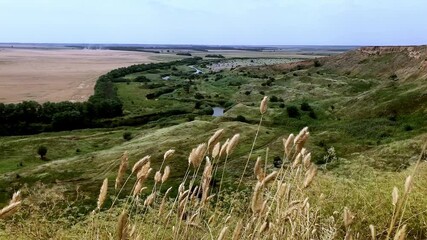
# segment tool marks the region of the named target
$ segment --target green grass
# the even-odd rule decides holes
[[[91,130],[79,130],[67,132],[47,133],[31,136],[24,136],[4,137],[0,138],[0,174],[2,174],[20,169],[21,170],[30,169],[35,166],[45,163],[45,161],[52,161],[64,158],[78,156],[105,149],[110,148],[115,145],[122,143],[124,141],[122,137],[124,130],[99,130],[93,129]],[[47,160],[41,160],[37,153],[37,148],[42,145],[48,147]]]

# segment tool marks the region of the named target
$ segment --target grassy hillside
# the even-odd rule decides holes
[[[87,220],[86,214],[95,207],[99,188],[104,178],[114,182],[122,153],[128,152],[130,166],[146,155],[151,155],[151,166],[156,172],[161,167],[164,151],[175,149],[175,155],[168,163],[172,170],[170,178],[163,188],[173,187],[172,196],[176,195],[178,187],[185,175],[188,163],[188,154],[194,146],[205,141],[218,129],[226,129],[221,142],[237,133],[241,134],[239,145],[227,163],[222,183],[230,194],[238,188],[236,182],[241,175],[250,152],[249,166],[250,171],[243,175],[244,183],[238,190],[247,193],[252,191],[250,187],[254,181],[252,170],[257,156],[266,156],[266,170],[275,171],[275,161],[284,160],[282,139],[306,126],[310,126],[310,138],[305,147],[311,151],[311,160],[319,169],[318,181],[307,193],[311,203],[319,204],[321,215],[329,216],[335,211],[342,211],[344,207],[351,207],[358,217],[356,230],[368,237],[368,225],[376,220],[382,229],[386,228],[389,212],[374,209],[390,209],[388,198],[394,185],[403,183],[406,176],[412,172],[421,150],[421,146],[427,141],[427,88],[426,47],[410,48],[366,48],[331,57],[308,61],[274,65],[214,69],[211,65],[226,60],[202,60],[194,64],[181,64],[129,74],[114,81],[118,97],[123,103],[125,116],[109,120],[113,126],[117,122],[130,126],[121,128],[81,130],[16,137],[0,137],[0,199],[4,206],[13,192],[26,186],[30,188],[53,189],[70,201],[75,208],[67,209],[67,214],[77,218],[67,223],[72,225],[82,219]],[[427,188],[422,180],[418,180],[408,210],[409,222],[413,225],[412,236],[426,237],[427,233],[423,215],[414,215],[418,211],[426,211],[421,206],[425,201],[419,193]],[[253,140],[256,134],[260,117],[259,104],[263,96],[269,96],[268,111],[263,117],[257,140],[251,152]],[[120,192],[115,191],[110,183],[111,197],[107,199],[107,205],[113,201],[115,195],[124,201],[133,187],[130,183]],[[47,162],[37,158],[36,149],[40,144],[48,147]],[[212,117],[212,106],[225,108],[224,116]],[[133,138],[128,141],[123,139],[123,132],[130,132]],[[327,201],[321,203],[317,197],[322,193],[327,196]],[[150,189],[154,184],[151,178],[144,184]],[[135,182],[135,178],[128,169],[129,182]],[[221,161],[217,166],[221,172],[225,163]],[[204,73],[196,75],[193,66]],[[421,172],[417,179],[426,179]],[[368,198],[373,199],[371,204],[365,204]],[[421,160],[426,160],[427,155],[421,155]],[[106,219],[106,225],[114,223]],[[346,232],[341,228],[339,236]]]

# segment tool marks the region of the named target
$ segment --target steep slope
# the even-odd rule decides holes
[[[409,47],[365,47],[343,54],[327,58],[324,58],[320,60],[323,64],[325,69],[350,76],[355,76],[367,78],[373,78],[386,79],[401,81],[411,81],[419,79],[427,79],[427,46],[411,46]]]

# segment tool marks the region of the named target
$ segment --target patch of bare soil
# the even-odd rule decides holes
[[[134,64],[146,63],[156,61],[152,57],[155,53],[117,51],[107,50],[86,50],[64,49],[43,50],[37,49],[8,49],[4,48],[0,50],[0,102],[9,103],[14,103],[26,100],[32,100],[40,102],[45,102],[50,101],[54,102],[63,101],[83,101],[88,99],[93,93],[93,89],[97,79],[101,75],[115,68],[127,66]]]

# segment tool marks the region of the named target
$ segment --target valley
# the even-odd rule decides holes
[[[33,135],[0,137],[0,201],[5,203],[17,189],[39,187],[54,188],[80,207],[69,211],[74,216],[85,213],[94,208],[100,184],[104,178],[114,180],[123,152],[128,152],[130,166],[146,155],[151,155],[151,167],[157,171],[162,164],[163,154],[169,149],[175,149],[175,155],[167,163],[171,168],[171,175],[163,188],[173,187],[172,193],[176,195],[180,182],[185,176],[188,165],[188,155],[192,148],[205,141],[218,129],[224,129],[224,140],[240,133],[240,142],[227,163],[218,162],[219,171],[224,171],[224,187],[231,195],[233,191],[250,191],[254,178],[252,169],[258,156],[265,157],[265,170],[276,171],[275,161],[285,162],[282,139],[309,126],[310,138],[305,146],[311,153],[311,160],[318,168],[317,182],[308,191],[308,197],[322,206],[321,214],[330,215],[337,209],[350,207],[361,220],[360,225],[375,222],[381,227],[386,227],[388,214],[377,209],[388,209],[390,204],[383,196],[389,196],[394,185],[403,185],[406,175],[412,171],[418,159],[427,160],[421,150],[427,139],[427,47],[421,46],[413,48],[376,49],[364,48],[328,57],[284,58],[259,57],[214,59],[190,56],[173,61],[157,62],[159,55],[150,56],[156,63],[116,69],[106,75],[124,109],[121,115],[103,118],[89,128],[47,132]],[[414,235],[427,237],[423,215],[416,214],[427,202],[422,193],[427,187],[424,181],[427,177],[426,171],[419,171],[408,211],[412,217],[406,223],[416,226]],[[260,124],[260,103],[264,96],[268,96],[268,109]],[[37,147],[43,145],[48,149],[45,161],[37,157]],[[236,184],[243,170],[248,158],[250,171],[243,176],[245,185]],[[216,107],[224,109],[224,116],[212,116]],[[132,192],[132,185],[126,185],[122,192]],[[145,184],[150,188],[156,184],[150,178]],[[118,192],[117,196],[126,202],[126,194]],[[326,201],[317,200],[320,194],[326,195]],[[136,178],[127,171],[132,183]],[[376,204],[365,204],[371,198]],[[363,232],[365,237],[369,235],[367,227]],[[419,168],[426,170],[424,162]],[[110,198],[107,203],[115,200]]]

